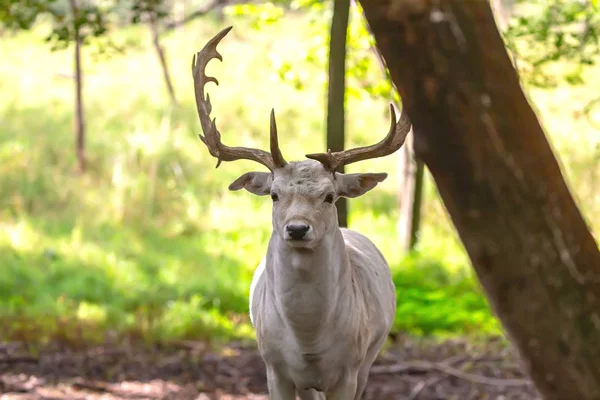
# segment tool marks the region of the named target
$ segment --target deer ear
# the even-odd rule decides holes
[[[354,198],[362,195],[374,188],[379,183],[383,181],[387,178],[387,173],[373,173],[351,174],[340,174],[336,173],[337,191],[340,197]]]
[[[246,172],[229,185],[229,190],[236,191],[243,188],[252,193],[261,196],[270,194],[272,179],[272,174],[264,172]]]

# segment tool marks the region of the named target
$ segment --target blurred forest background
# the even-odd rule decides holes
[[[226,144],[268,148],[268,112],[275,106],[282,150],[287,159],[302,159],[306,153],[324,151],[326,142],[328,60],[333,1],[306,0],[255,2],[178,0],[166,1],[31,1],[2,0],[0,11],[0,309],[0,338],[38,343],[50,341],[89,343],[126,337],[165,342],[196,338],[221,342],[252,338],[247,302],[252,274],[264,253],[271,232],[269,200],[226,190],[231,180],[256,166],[247,160],[215,167],[215,162],[197,136],[200,129],[195,107],[190,65],[193,54],[223,26],[235,26],[220,48],[224,63],[209,63],[208,74],[218,77],[220,85],[207,88]],[[600,68],[598,64],[600,21],[596,1],[563,0],[499,1],[493,2],[502,32],[527,94],[543,124],[579,206],[596,236],[600,231]],[[439,199],[432,180],[425,170],[422,188],[419,229],[407,247],[400,242],[407,228],[401,212],[408,172],[415,170],[410,151],[346,167],[347,172],[388,172],[391,176],[372,193],[349,202],[348,226],[370,236],[390,262],[399,297],[394,332],[417,335],[462,336],[500,335],[501,330],[478,286],[467,257]],[[390,100],[402,106],[379,60],[357,3],[351,5],[346,64],[346,147],[362,146],[380,140],[388,130]],[[79,119],[76,103],[77,69],[73,58],[80,53],[82,107]]]

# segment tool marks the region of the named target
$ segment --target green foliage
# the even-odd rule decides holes
[[[309,23],[304,33],[304,40],[310,45],[292,59],[283,60],[278,54],[271,54],[271,66],[278,72],[280,79],[298,90],[303,90],[310,84],[309,80],[320,74],[324,77],[327,70],[329,41],[329,33],[332,11],[332,2],[315,0],[294,0],[288,5],[278,5],[273,3],[259,4],[244,4],[230,7],[230,15],[245,16],[251,20],[253,28],[260,29],[277,22],[283,18],[288,7],[291,12],[301,12],[308,17]],[[362,16],[362,10],[359,5],[352,4],[348,29],[346,70],[347,80],[347,95],[352,97],[369,96],[375,99],[382,98],[399,102],[399,98],[391,83],[376,56],[375,41],[367,28]],[[327,81],[323,78],[321,82],[323,94],[327,89]]]
[[[245,17],[251,19],[251,27],[258,30],[275,22],[280,20],[283,17],[285,4],[274,2],[267,2],[263,3],[241,3],[227,8],[227,14],[236,17]]]
[[[95,94],[89,98],[89,172],[78,177],[72,173],[72,146],[69,96],[73,95],[68,81],[53,80],[48,64],[60,68],[65,58],[60,50],[49,54],[38,48],[40,63],[27,63],[36,36],[24,33],[0,43],[0,53],[10,54],[11,64],[4,64],[0,80],[3,92],[14,94],[0,99],[0,251],[0,335],[32,341],[58,339],[73,341],[93,341],[116,335],[132,335],[151,340],[250,338],[253,334],[249,326],[247,300],[252,273],[265,251],[270,232],[270,203],[246,193],[227,192],[227,185],[243,172],[258,167],[251,162],[227,163],[215,170],[215,163],[196,136],[199,126],[193,101],[188,57],[178,57],[172,66],[183,106],[174,110],[162,95],[161,85],[149,85],[159,73],[151,49],[130,53],[127,57],[103,60],[91,70],[86,89]],[[286,43],[298,40],[304,21],[292,18],[295,30],[271,24],[266,38],[286,34],[278,41],[237,39],[233,35],[221,45],[225,63],[212,65],[221,84],[210,92],[216,118],[225,141],[236,145],[265,146],[268,141],[268,111],[278,98],[277,112],[284,153],[291,159],[302,157],[308,148],[321,150],[314,132],[321,132],[322,119],[318,112],[305,112],[315,106],[314,92],[319,85],[311,82],[310,91],[301,93],[276,80],[264,82],[268,47],[285,59],[297,52]],[[400,307],[406,307],[404,282],[428,282],[429,269],[420,270],[418,257],[407,267],[397,259],[395,239],[396,199],[394,157],[354,165],[349,171],[388,170],[391,178],[374,193],[351,202],[350,226],[372,237],[394,266]],[[349,110],[367,110],[365,115],[350,113],[349,143],[365,143],[373,129],[387,131],[386,106],[360,98],[350,101]],[[438,241],[422,250],[454,272],[467,267],[454,239]],[[166,44],[175,54],[190,54],[219,28],[205,25],[194,44],[181,39],[198,33],[198,25],[173,35]],[[429,334],[435,319],[410,312],[400,318],[396,328]],[[446,292],[438,283],[417,286],[413,311],[420,307],[430,288]],[[478,322],[462,320],[439,328],[439,332],[459,332]],[[142,34],[138,28],[129,28],[120,39]],[[244,32],[243,19],[233,19],[237,32]],[[448,300],[457,294],[448,291]]]
[[[131,18],[131,22],[135,24],[142,22],[143,16],[151,14],[155,19],[163,19],[169,15],[168,5],[166,1],[160,0],[134,0],[130,3],[132,4],[130,9],[132,14]]]
[[[51,43],[53,49],[63,49],[74,39],[76,29],[82,42],[86,42],[89,37],[99,37],[107,33],[107,18],[113,6],[105,3],[75,2],[75,12],[68,1],[48,0],[2,0],[2,7],[0,7],[0,25],[12,30],[29,30],[40,17],[49,17],[52,22],[52,28],[50,34],[46,36],[46,41]]]
[[[225,316],[229,311],[242,316],[246,310],[247,288],[242,283],[248,282],[249,273],[239,262],[225,257],[208,254],[203,249],[211,247],[203,237],[189,238],[185,236],[173,239],[162,232],[148,228],[131,229],[66,223],[50,226],[22,220],[16,224],[3,224],[0,240],[3,267],[0,273],[0,324],[8,334],[18,337],[23,334],[20,327],[12,325],[12,320],[27,321],[27,330],[37,327],[35,340],[53,338],[59,335],[75,336],[79,327],[94,328],[95,340],[103,339],[109,330],[163,340],[192,336],[201,338],[238,336],[249,330],[242,325],[236,327]],[[61,321],[70,329],[59,329],[55,321]],[[211,271],[216,264],[219,270]]]
[[[520,76],[529,84],[542,87],[554,87],[563,82],[574,85],[583,83],[583,70],[595,63],[600,52],[599,36],[600,32],[600,15],[596,2],[564,0],[538,0],[532,1],[518,0],[515,13],[503,35],[507,46],[517,60]],[[272,66],[278,71],[280,79],[298,90],[303,90],[314,75],[327,70],[327,56],[329,25],[331,20],[332,2],[320,0],[295,0],[288,3],[245,4],[231,7],[232,14],[245,16],[253,21],[252,26],[258,29],[277,22],[284,17],[284,11],[303,12],[309,16],[310,24],[304,35],[312,45],[293,59],[283,60],[276,55],[272,55]],[[391,84],[388,71],[381,64],[375,55],[375,41],[365,25],[360,4],[356,3],[352,8],[347,41],[347,91],[349,96],[368,96],[391,99],[399,103],[399,96]],[[323,91],[326,92],[326,81],[322,80]]]
[[[442,335],[450,333],[479,334],[498,334],[502,331],[499,322],[490,314],[488,305],[480,289],[470,275],[463,270],[453,272],[440,262],[441,258],[416,253],[410,255],[400,263],[401,267],[393,270],[393,278],[397,291],[398,303],[394,328],[398,331],[409,331],[427,335]]]
[[[134,40],[145,45],[123,57],[104,59],[95,64],[84,58],[89,76],[86,81],[89,140],[89,172],[83,176],[74,175],[71,129],[71,82],[56,75],[71,67],[64,49],[51,53],[37,39],[37,32],[26,32],[0,41],[0,53],[8,59],[0,67],[0,209],[0,335],[32,341],[58,338],[70,341],[98,341],[108,336],[131,335],[151,340],[174,340],[182,338],[249,338],[253,333],[249,326],[247,299],[252,274],[265,250],[270,232],[270,202],[243,192],[227,192],[227,185],[244,172],[261,168],[250,162],[223,163],[219,170],[197,137],[199,128],[189,67],[192,54],[226,23],[236,27],[219,48],[225,62],[210,64],[208,73],[219,78],[220,85],[209,88],[215,116],[225,144],[268,148],[268,113],[275,104],[283,154],[292,161],[309,152],[323,151],[323,70],[300,65],[289,70],[302,73],[302,92],[282,82],[269,64],[274,54],[283,64],[311,52],[310,31],[313,15],[286,16],[254,32],[245,16],[231,16],[222,25],[206,19],[164,39],[171,57],[174,82],[182,107],[174,109],[155,78],[161,74],[143,27],[130,27],[118,33],[114,40]],[[398,308],[395,330],[422,334],[493,333],[499,329],[468,267],[468,262],[428,176],[421,242],[417,253],[404,258],[398,253],[396,237],[398,175],[396,156],[349,165],[348,172],[389,172],[389,178],[368,195],[350,201],[350,227],[370,236],[389,261],[397,288]],[[563,104],[581,104],[599,83],[597,69],[584,76],[590,86],[551,91],[527,88],[562,162],[568,182],[595,232],[599,232],[600,199],[595,188],[600,177],[600,142],[596,131]],[[348,97],[348,146],[371,144],[374,132],[388,132],[387,98],[362,94]],[[376,83],[383,75],[377,68],[366,68],[364,80]]]
[[[56,0],[0,0],[0,25],[12,30],[26,30],[31,28],[41,14],[47,12],[56,2]]]
[[[513,17],[505,34],[506,43],[515,55],[521,77],[534,85],[546,87],[555,86],[563,82],[571,84],[583,84],[582,70],[595,64],[600,53],[600,14],[598,10],[597,2],[564,0],[545,0],[527,1],[521,0],[517,4]]]
[[[53,28],[51,32],[45,40],[51,44],[51,50],[65,49],[70,42],[74,41],[77,33],[81,43],[89,43],[89,38],[99,37],[103,35],[107,32],[107,22],[106,20],[107,10],[103,9],[92,3],[85,2],[82,6],[77,5],[75,10],[71,10],[65,5],[59,4],[52,0],[52,6],[47,7],[45,11],[53,17]]]
[[[136,0],[129,2],[123,2],[119,0],[98,2],[75,0],[1,0],[0,15],[0,25],[12,31],[31,30],[39,20],[50,23],[50,32],[46,34],[44,39],[53,51],[66,49],[75,39],[76,34],[82,44],[87,45],[92,45],[94,60],[124,53],[125,49],[129,48],[136,49],[140,44],[136,41],[124,40],[120,42],[111,38],[109,34],[117,22],[123,25],[140,23],[144,16],[151,14],[157,19],[164,18],[168,15],[166,2],[159,0]]]

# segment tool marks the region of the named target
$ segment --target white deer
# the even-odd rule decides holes
[[[197,53],[192,65],[198,114],[204,134],[199,136],[218,162],[246,159],[255,161],[267,167],[271,172],[246,172],[229,186],[230,190],[244,189],[256,195],[270,195],[273,201],[272,224],[273,229],[266,255],[255,272],[251,287],[250,312],[260,353],[266,365],[269,398],[276,400],[294,400],[297,393],[301,400],[315,399],[360,400],[367,382],[370,368],[384,343],[392,325],[396,309],[396,295],[388,264],[381,253],[369,239],[358,232],[339,228],[335,202],[340,197],[354,198],[372,189],[388,175],[383,173],[342,174],[334,171],[339,167],[357,161],[388,155],[399,149],[412,125],[403,113],[397,124],[393,107],[390,131],[383,141],[371,146],[338,152],[307,155],[308,160],[286,163],[279,149],[274,111],[271,112],[270,152],[242,147],[229,147],[221,143],[221,136],[210,116],[211,108],[209,96],[203,90],[209,80],[218,84],[216,79],[205,75],[206,64],[213,58],[222,59],[215,47],[229,31],[230,26],[219,33],[207,43],[203,50]]]

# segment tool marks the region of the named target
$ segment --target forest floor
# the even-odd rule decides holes
[[[18,344],[0,344],[0,400],[124,400],[135,399],[214,400],[267,399],[264,364],[255,348],[233,344],[219,350],[209,349],[205,343],[189,341],[167,346],[150,346],[128,343],[106,345],[78,350],[54,347],[41,350],[34,355]],[[497,340],[474,344],[465,340],[427,341],[402,338],[388,348],[373,366],[365,398],[370,400],[405,399],[419,400],[522,399],[540,399],[530,381],[524,377],[514,352],[504,342]]]

